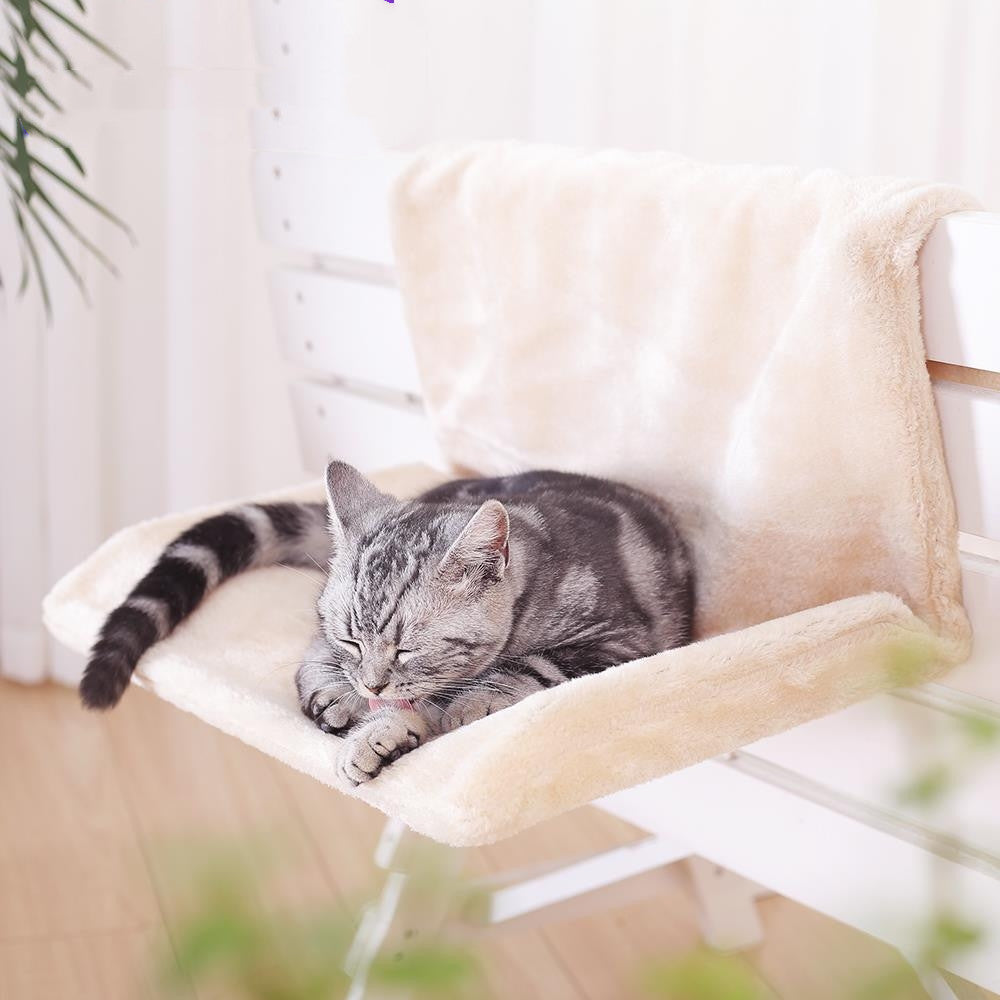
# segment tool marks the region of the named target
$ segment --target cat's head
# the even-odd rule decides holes
[[[349,464],[333,462],[326,471],[329,523],[333,543],[329,577],[318,603],[321,632],[331,648],[331,661],[341,664],[349,680],[363,697],[407,701],[457,691],[488,666],[505,645],[511,626],[514,594],[508,571],[510,522],[506,509],[497,499],[476,504],[402,502],[384,494]]]

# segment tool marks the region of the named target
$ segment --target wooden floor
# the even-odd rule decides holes
[[[55,687],[24,688],[0,681],[0,996],[1,1000],[142,998],[157,995],[150,971],[150,950],[165,943],[177,915],[166,848],[178,838],[232,836],[236,852],[254,834],[276,835],[283,846],[282,874],[273,892],[289,905],[351,899],[373,883],[372,851],[382,818],[364,805],[333,792],[137,689],[129,692],[121,707],[106,717],[83,713],[71,692]],[[481,940],[490,997],[523,1000],[619,1000],[639,995],[634,984],[644,962],[685,954],[700,942],[688,890],[663,878],[651,897],[568,917],[544,929],[520,927]],[[774,896],[760,903],[766,931],[765,944],[741,957],[775,996],[788,1000],[845,1000],[866,972],[894,962],[892,952],[876,942],[786,900]],[[501,844],[472,852],[472,867],[489,871],[593,852],[638,838],[639,832],[593,809],[584,808]]]

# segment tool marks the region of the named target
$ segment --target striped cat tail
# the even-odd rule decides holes
[[[79,689],[84,706],[94,709],[109,709],[119,702],[143,653],[171,633],[212,591],[229,578],[251,568],[280,564],[325,568],[331,551],[325,504],[275,503],[243,505],[195,524],[169,544],[150,571],[134,587],[125,601],[108,615],[90,655]]]

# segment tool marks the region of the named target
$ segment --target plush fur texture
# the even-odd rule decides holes
[[[394,209],[397,268],[430,412],[447,455],[456,464],[488,475],[530,467],[568,468],[620,479],[669,498],[696,553],[699,585],[698,633],[709,636],[867,591],[893,591],[940,634],[958,639],[967,629],[960,603],[954,515],[920,331],[917,250],[943,214],[975,206],[970,196],[952,186],[769,167],[708,165],[667,154],[587,153],[553,147],[488,144],[418,155],[396,185]]]
[[[926,676],[967,654],[968,629],[960,601],[955,519],[920,337],[916,253],[937,217],[972,203],[953,187],[738,167],[710,167],[663,155],[583,154],[550,149],[490,146],[419,156],[397,187],[394,210],[399,273],[433,417],[452,462],[490,475],[543,465],[579,469],[630,482],[670,498],[692,543],[699,581],[699,641],[550,688],[415,750],[353,793],[426,835],[455,844],[487,843],[578,805],[830,712],[901,681]],[[147,652],[136,676],[160,695],[321,780],[337,785],[335,742],[300,715],[291,679],[314,626],[311,607],[320,583],[285,568],[253,572],[223,586],[183,627]],[[46,603],[46,621],[63,642],[88,649],[105,618],[175,535],[208,513],[195,512],[137,526],[114,538],[57,586]],[[380,478],[379,487],[400,496],[430,486],[434,475],[413,470]],[[317,487],[293,495],[320,500]]]

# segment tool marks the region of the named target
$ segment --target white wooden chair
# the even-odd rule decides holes
[[[760,932],[752,901],[766,887],[913,954],[918,946],[915,930],[899,918],[932,910],[934,886],[947,876],[968,917],[986,930],[981,942],[955,956],[947,970],[987,989],[1000,992],[1000,757],[984,761],[937,813],[904,802],[894,793],[932,742],[969,715],[1000,722],[1000,279],[1000,215],[962,213],[939,223],[920,255],[925,339],[959,511],[965,601],[976,633],[973,659],[936,683],[892,693],[594,804],[650,832],[648,840],[501,888],[492,896],[492,920],[505,921],[638,873],[688,859],[708,942],[725,949],[752,944]],[[270,277],[275,323],[287,359],[305,372],[290,385],[306,466],[318,472],[331,453],[366,469],[418,460],[436,463],[441,459],[422,412],[415,363],[393,278],[386,212],[386,189],[396,164],[329,93],[322,113],[305,106],[297,88],[307,85],[282,68],[282,46],[295,26],[284,20],[283,6],[262,2],[256,5],[262,61],[261,108],[254,114],[256,198],[262,235],[281,250],[282,263]],[[367,959],[392,930],[393,910],[405,883],[405,873],[393,870],[403,830],[390,822],[376,857],[390,871],[384,895],[369,913],[355,949],[356,997],[361,995]],[[966,996],[939,975],[929,974],[925,985],[934,997]],[[350,154],[340,153],[343,133],[351,134]]]

